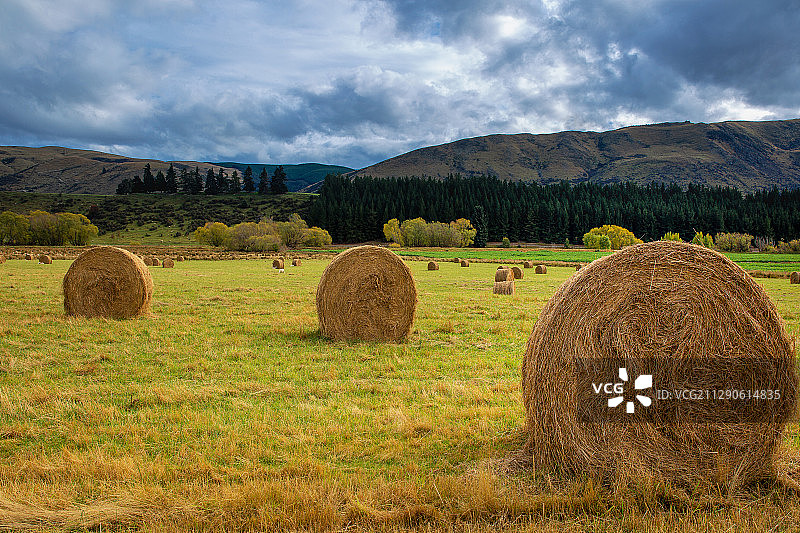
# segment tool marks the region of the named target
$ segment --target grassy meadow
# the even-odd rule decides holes
[[[545,276],[528,269],[512,297],[491,294],[495,263],[473,263],[468,269],[443,261],[438,271],[427,271],[425,261],[409,261],[420,294],[413,334],[405,344],[331,342],[319,337],[314,296],[326,260],[308,260],[279,274],[268,260],[182,262],[173,269],[151,268],[155,286],[151,316],[125,321],[64,317],[60,288],[69,260],[46,265],[12,259],[0,268],[0,529],[187,530],[399,530],[412,528],[430,531],[663,531],[796,530],[800,521],[800,496],[781,486],[762,486],[713,498],[688,499],[660,485],[649,492],[617,490],[585,479],[559,480],[525,469],[503,474],[489,467],[521,448],[523,416],[519,370],[526,340],[543,305],[575,268],[549,267]],[[800,287],[782,279],[757,279],[779,308],[791,335],[800,335]],[[800,449],[797,424],[789,426],[788,445]]]

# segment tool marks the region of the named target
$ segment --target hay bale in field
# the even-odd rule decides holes
[[[435,271],[439,270],[439,264],[433,261],[429,261],[427,266],[427,270],[431,271]]]
[[[29,253],[25,253],[27,254],[24,254],[24,259],[27,260],[33,260],[33,255]]]
[[[4,255],[0,254],[0,264],[2,264],[6,262],[6,257]]]
[[[775,476],[775,454],[783,439],[784,422],[793,414],[797,399],[798,377],[793,347],[779,314],[762,287],[737,265],[716,251],[684,243],[660,241],[632,246],[597,260],[566,281],[544,307],[530,335],[522,367],[523,400],[526,411],[527,448],[537,468],[599,477],[621,483],[647,479],[690,487],[713,485],[734,489],[741,484]],[[655,391],[676,388],[692,390],[780,390],[780,399],[740,403],[700,400],[689,404],[658,399]],[[594,391],[593,383],[623,383],[626,396],[613,397],[618,391]]]
[[[515,283],[513,278],[506,281],[495,281],[493,288],[493,293],[496,294],[507,295],[511,295],[515,293]]]
[[[279,258],[278,259],[274,259],[272,263],[272,268],[277,269],[284,269],[284,260]]]
[[[469,267],[470,263],[469,260],[463,259],[461,259],[460,262],[460,266],[463,267]]]
[[[161,262],[158,257],[153,256],[152,259],[152,266],[157,266],[155,267],[161,266]]]
[[[502,269],[496,270],[494,280],[496,282],[514,281],[515,277],[514,272],[510,269],[506,268],[507,269]]]
[[[98,246],[85,251],[72,263],[63,280],[64,308],[68,316],[103,317],[121,319],[134,317],[148,312],[153,290],[153,284],[150,272],[140,258],[126,250],[109,246]]]
[[[547,272],[547,267],[544,265],[537,265],[535,269],[535,274],[546,274]]]
[[[40,254],[38,257],[38,263],[41,264],[52,264],[52,258],[48,255],[44,254]]]
[[[575,270],[577,271],[581,270],[583,265],[579,264],[575,266]]]
[[[323,273],[317,289],[316,302],[320,328],[323,335],[334,340],[358,339],[363,340],[402,341],[411,333],[417,301],[417,293],[413,277],[409,268],[397,255],[385,248],[367,245],[352,248],[338,254],[327,267]]]
[[[185,259],[185,257],[180,255],[175,258],[175,261],[179,262],[183,262]]]
[[[507,269],[510,267],[503,265],[501,265],[497,267],[497,270]]]
[[[526,268],[534,268],[534,266],[535,266],[533,261],[524,261],[523,265],[525,269]]]
[[[460,263],[461,261],[461,259],[457,257],[456,257],[452,259],[452,262],[456,263]]]
[[[296,258],[292,260],[292,266],[301,266],[302,264],[302,260],[298,258]]]
[[[142,260],[145,265],[148,266],[153,266],[153,261],[151,256],[145,256]]]
[[[164,258],[162,265],[163,268],[174,268],[174,262],[175,261],[170,258]]]
[[[524,275],[523,270],[517,266],[513,266],[511,269],[514,274],[514,278],[517,279],[523,279]]]
[[[800,284],[800,272],[796,271],[795,271],[790,274],[790,283],[793,284]]]

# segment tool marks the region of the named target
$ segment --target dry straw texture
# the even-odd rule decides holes
[[[460,263],[461,261],[461,259],[457,257],[455,258],[453,258],[452,262],[456,263]]]
[[[65,312],[69,315],[91,317],[95,316],[122,319],[134,317],[148,312],[153,290],[153,282],[149,271],[141,259],[128,251],[116,247],[102,246],[89,249],[81,254],[70,267],[63,280],[63,288]]]
[[[38,257],[38,262],[41,264],[52,264],[52,258],[48,255],[44,254],[40,254]]]
[[[460,266],[463,267],[469,267],[470,264],[469,261],[470,260],[462,259],[460,261]]]
[[[795,271],[790,274],[790,283],[793,284],[800,284],[800,272]]]
[[[183,256],[177,256],[175,259],[175,261],[181,262],[185,260],[185,257]]]
[[[147,266],[153,266],[153,262],[152,257],[148,256],[145,256],[142,260],[144,265]]]
[[[152,266],[160,266],[161,264],[160,260],[156,257],[155,256],[151,258],[152,262]]]
[[[364,340],[401,341],[408,337],[412,328],[417,301],[417,293],[414,280],[409,267],[396,255],[387,249],[375,246],[360,246],[346,250],[335,257],[322,274],[317,290],[316,301],[320,328],[323,335],[334,340]]]
[[[292,266],[301,266],[302,262],[302,260],[298,258],[292,260]]]
[[[513,281],[515,278],[514,272],[510,269],[504,268],[506,269],[500,269],[496,270],[494,282],[498,282]]]
[[[284,260],[282,259],[274,259],[272,263],[272,267],[275,269],[284,269]]]
[[[174,261],[170,258],[165,258],[162,264],[163,268],[173,268],[174,266]]]
[[[434,271],[439,270],[439,266],[438,263],[432,261],[428,263],[427,268],[430,271]]]
[[[535,269],[535,273],[538,274],[546,274],[547,272],[547,267],[544,265],[537,265]]]
[[[506,295],[510,295],[514,294],[515,290],[515,285],[514,281],[513,277],[507,281],[495,281],[493,288],[493,293],[496,294]]]
[[[510,268],[504,265],[501,265],[497,267],[497,270],[506,269]]]
[[[533,261],[524,261],[523,265],[525,269],[526,268],[534,268],[534,266],[535,266]]]
[[[782,441],[785,415],[795,409],[798,379],[793,347],[775,307],[762,289],[745,271],[717,252],[693,245],[666,241],[636,245],[591,263],[566,281],[546,304],[533,329],[523,361],[522,380],[526,420],[527,447],[537,468],[592,475],[620,483],[647,479],[687,486],[722,486],[729,490],[756,479],[773,477],[775,452]],[[653,390],[664,376],[691,375],[691,380],[678,386],[700,391],[739,388],[745,379],[751,389],[781,389],[781,402],[759,402],[747,408],[750,416],[744,423],[738,418],[742,412],[723,402],[698,402],[691,413],[679,410],[667,420],[639,407],[621,423],[595,414],[589,423],[582,414],[598,397],[579,369],[596,369],[601,366],[625,366],[632,377],[653,372]],[[766,361],[768,370],[749,378]]]
[[[575,270],[577,271],[581,270],[583,265],[579,264],[575,266]]]
[[[523,270],[517,266],[515,266],[510,269],[513,271],[515,280],[516,279],[523,279],[524,275]]]

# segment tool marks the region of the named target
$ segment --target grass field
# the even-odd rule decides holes
[[[327,261],[309,260],[280,274],[266,261],[195,261],[178,263],[174,269],[151,268],[155,286],[151,316],[127,321],[65,318],[59,284],[70,263],[56,260],[52,266],[13,260],[0,267],[0,529],[33,528],[180,530],[397,530],[664,531],[795,530],[800,522],[800,496],[777,486],[757,486],[742,493],[702,499],[680,498],[664,487],[650,493],[617,491],[585,480],[560,481],[526,471],[499,476],[487,467],[488,459],[502,459],[520,447],[524,417],[520,387],[520,366],[526,340],[543,305],[574,268],[550,267],[545,277],[526,272],[513,297],[490,294],[495,263],[474,263],[469,269],[443,262],[439,271],[426,272],[426,262],[410,261],[420,297],[411,340],[403,344],[335,343],[319,338],[314,300],[315,288]],[[800,335],[800,287],[782,279],[757,279],[777,305],[791,335]],[[797,424],[791,425],[787,442],[800,449]]]

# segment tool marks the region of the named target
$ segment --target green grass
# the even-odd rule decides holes
[[[739,502],[673,508],[644,498],[628,500],[584,481],[563,485],[528,475],[499,477],[480,466],[488,459],[504,457],[519,447],[524,414],[520,386],[520,364],[526,341],[543,304],[575,269],[551,266],[546,277],[525,273],[513,297],[491,295],[493,263],[474,263],[469,269],[442,262],[440,271],[428,272],[424,261],[409,261],[420,296],[411,340],[402,344],[330,342],[319,337],[313,294],[327,261],[309,259],[279,275],[267,261],[195,261],[178,263],[174,269],[151,268],[155,286],[151,316],[127,321],[64,317],[59,284],[70,263],[60,260],[49,266],[14,260],[0,266],[0,526],[44,516],[53,527],[68,524],[107,528],[234,530],[261,529],[395,529],[420,525],[436,530],[457,529],[490,530],[523,527],[550,530],[721,530],[746,525],[757,530],[793,525],[800,516],[799,497],[773,489]],[[800,335],[800,287],[784,280],[758,279],[779,308],[791,334]],[[48,516],[42,508],[63,510]],[[15,512],[9,502],[25,503]]]

